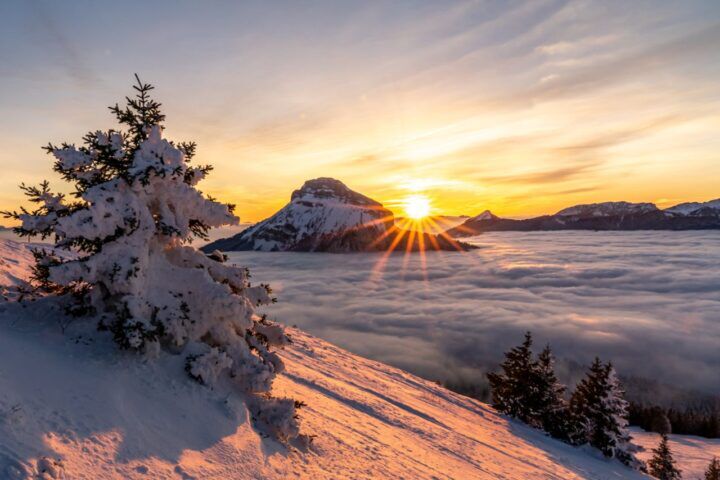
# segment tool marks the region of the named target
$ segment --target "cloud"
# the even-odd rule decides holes
[[[670,65],[677,65],[689,61],[695,57],[710,54],[715,50],[714,46],[720,42],[720,24],[715,24],[700,30],[692,32],[678,38],[648,46],[641,50],[602,62],[595,62],[591,65],[552,80],[544,82],[528,93],[532,97],[541,100],[545,100],[582,93],[599,88],[604,88],[613,83],[635,76],[645,76],[655,71],[667,69]]]
[[[593,160],[543,171],[533,172],[522,174],[487,177],[481,177],[480,181],[490,184],[528,184],[535,185],[540,184],[557,183],[588,174],[594,169],[604,162]]]
[[[342,255],[287,253],[233,253],[232,260],[251,268],[255,281],[270,282],[280,301],[267,312],[286,324],[293,324],[362,355],[384,361],[432,379],[453,380],[458,371],[482,383],[486,371],[499,363],[503,351],[518,343],[527,329],[534,333],[538,347],[549,341],[565,365],[588,364],[595,355],[614,362],[623,374],[650,378],[682,387],[720,393],[720,359],[717,348],[720,341],[720,297],[720,239],[712,232],[665,232],[601,233],[592,232],[534,233],[493,233],[474,238],[482,248],[470,253],[428,252],[427,273],[423,274],[420,255],[391,255],[380,277],[371,277],[372,270],[379,257],[372,254]]]
[[[57,65],[63,69],[67,75],[82,87],[95,86],[101,83],[99,78],[84,58],[83,54],[65,33],[48,9],[48,5],[44,4],[38,0],[34,0],[28,3],[35,21],[33,32],[35,37],[47,50],[56,54],[51,56],[56,60]]]

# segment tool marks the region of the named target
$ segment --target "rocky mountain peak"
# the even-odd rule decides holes
[[[382,206],[380,203],[372,199],[352,190],[339,180],[327,177],[322,177],[306,181],[301,188],[294,191],[291,196],[291,201],[300,200],[305,200],[309,201],[321,199],[335,199],[343,203],[362,206]]]

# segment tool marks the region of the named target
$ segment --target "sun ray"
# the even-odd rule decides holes
[[[383,253],[381,257],[373,268],[371,275],[372,278],[376,278],[381,275],[382,271],[387,260],[401,241],[407,231],[394,226],[397,233],[395,237],[392,241],[387,250]]]

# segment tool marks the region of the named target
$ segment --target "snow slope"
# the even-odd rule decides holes
[[[670,449],[685,479],[699,479],[704,478],[704,473],[713,457],[720,458],[720,439],[709,439],[695,436],[670,434],[669,439]],[[632,434],[635,439],[635,443],[643,447],[645,451],[638,454],[639,458],[647,462],[652,456],[652,451],[660,441],[659,434],[644,431],[634,427]]]
[[[573,448],[497,414],[491,407],[384,364],[363,359],[296,329],[288,329],[295,342],[282,353],[288,370],[274,383],[274,394],[291,396],[308,404],[301,411],[303,431],[316,437],[308,450],[301,451],[262,437],[253,429],[242,400],[221,388],[211,390],[189,380],[183,371],[183,357],[165,354],[151,361],[138,355],[118,351],[107,335],[96,332],[91,322],[74,322],[62,334],[51,306],[41,302],[30,309],[14,303],[0,304],[0,479],[29,478],[43,468],[45,478],[92,479],[284,479],[288,478],[527,479],[594,479],[647,478],[613,461],[608,461],[589,450]],[[0,250],[6,253],[17,247],[0,242]],[[26,258],[19,255],[17,266],[27,266]]]
[[[24,279],[28,277],[30,270],[30,266],[33,262],[33,257],[27,245],[12,240],[0,239],[0,290],[4,296],[8,286],[18,286],[24,283]]]

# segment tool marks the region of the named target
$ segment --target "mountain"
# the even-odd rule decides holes
[[[423,248],[441,250],[463,250],[471,247],[440,235],[406,231],[397,226],[392,212],[386,209],[378,202],[350,189],[338,180],[330,178],[319,178],[305,182],[301,188],[293,192],[289,203],[275,214],[236,235],[210,243],[202,248],[204,252],[249,250],[268,251],[349,252],[370,251],[386,251],[392,249],[400,251],[416,251]]]
[[[630,202],[608,202],[592,204],[586,204],[578,205],[564,209],[556,213],[556,216],[584,218],[589,217],[612,217],[632,215],[640,215],[657,211],[659,210],[654,204],[648,203],[631,203]]]
[[[667,209],[664,211],[674,214],[696,216],[708,213],[712,213],[712,210],[716,210],[720,213],[720,198],[705,202],[693,202],[683,203]]]
[[[663,210],[651,203],[608,202],[578,205],[563,209],[553,215],[547,215],[521,220],[501,218],[487,211],[447,231],[450,236],[457,237],[470,236],[489,231],[534,231],[557,230],[678,230],[701,229],[720,229],[720,199],[702,203],[695,202],[682,204]]]
[[[119,351],[107,334],[96,330],[93,320],[77,320],[61,331],[57,313],[42,301],[27,309],[7,301],[0,304],[0,479],[182,479],[186,480],[411,478],[416,479],[639,479],[648,477],[586,449],[571,447],[501,415],[488,405],[451,392],[438,385],[377,362],[361,358],[297,329],[288,329],[294,342],[281,353],[287,369],[274,382],[273,394],[298,399],[308,404],[300,410],[302,430],[315,438],[308,449],[285,446],[255,431],[243,399],[220,386],[212,390],[186,377],[183,356],[163,352],[153,357]],[[15,260],[13,278],[23,269],[28,275],[30,263],[22,245],[0,240],[0,258]]]

